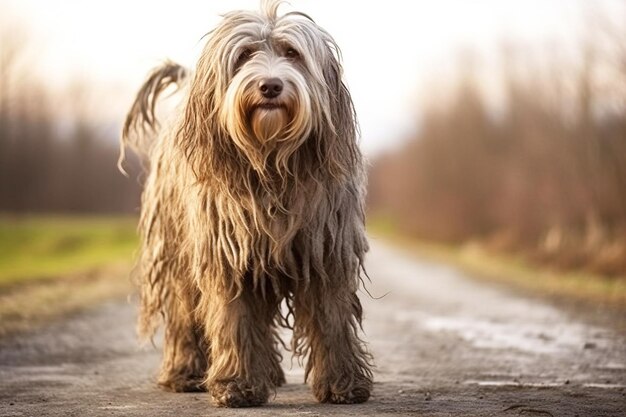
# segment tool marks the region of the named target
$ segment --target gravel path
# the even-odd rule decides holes
[[[358,416],[416,415],[435,416],[626,416],[626,336],[617,329],[624,329],[624,316],[601,314],[590,315],[561,308],[466,278],[461,272],[447,266],[420,261],[373,240],[367,266],[373,282],[368,288],[374,296],[388,294],[378,300],[362,294],[365,311],[365,332],[377,364],[374,393],[370,401],[363,405],[342,406],[317,404],[303,380],[303,370],[286,355],[284,363],[288,382],[264,408],[231,410],[211,408],[207,394],[174,394],[161,391],[154,384],[160,353],[154,347],[138,348],[134,333],[136,306],[126,301],[111,302],[93,310],[50,325],[40,331],[0,340],[0,416],[314,416],[335,415]]]

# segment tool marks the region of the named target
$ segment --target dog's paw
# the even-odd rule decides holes
[[[177,376],[158,380],[158,385],[162,388],[167,391],[176,392],[202,392],[206,391],[204,384],[204,378],[194,377]]]
[[[328,384],[318,384],[313,387],[313,392],[317,400],[322,403],[343,404],[354,404],[366,402],[370,398],[371,384],[370,380],[364,380],[344,389],[338,389]]]
[[[269,390],[265,387],[256,387],[241,381],[231,380],[229,381],[223,381],[212,383],[209,389],[214,404],[219,407],[231,407],[235,408],[242,407],[250,407],[259,406],[267,402],[269,395]]]

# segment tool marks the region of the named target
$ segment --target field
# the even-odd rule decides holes
[[[112,298],[132,295],[130,276],[133,255],[136,250],[138,242],[135,230],[136,219],[129,217],[79,217],[25,216],[13,217],[0,215],[0,336],[19,330],[27,330],[61,315],[75,312],[94,304]]]
[[[135,229],[136,219],[129,217],[15,217],[2,216],[0,220],[0,287],[36,280],[52,279],[75,274],[114,263],[129,262],[138,245]]]

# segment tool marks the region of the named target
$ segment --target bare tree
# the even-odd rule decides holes
[[[507,92],[505,111],[498,112],[498,118],[486,105],[477,81],[476,58],[462,60],[456,90],[444,106],[428,109],[423,116],[420,131],[404,148],[375,162],[371,172],[370,211],[394,217],[403,228],[423,238],[457,242],[477,239],[492,247],[520,250],[532,258],[563,267],[588,267],[607,274],[626,273],[626,88],[626,27],[604,23],[590,26],[572,57],[554,54],[559,48],[554,46],[534,60],[530,49],[508,43],[502,49],[503,90]]]

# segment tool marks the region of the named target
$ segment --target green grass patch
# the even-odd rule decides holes
[[[75,217],[53,216],[17,216],[1,215],[0,220],[0,287],[35,280],[39,280],[70,275],[115,263],[131,261],[138,246],[138,240],[136,232],[136,217]]]
[[[455,245],[442,244],[425,241],[410,236],[400,231],[390,219],[376,218],[368,222],[368,232],[396,246],[407,250],[422,258],[453,265],[468,273],[472,277],[513,286],[537,294],[569,300],[626,308],[626,277],[607,277],[583,271],[564,271],[532,264],[519,255],[499,253],[485,250],[478,242]]]

